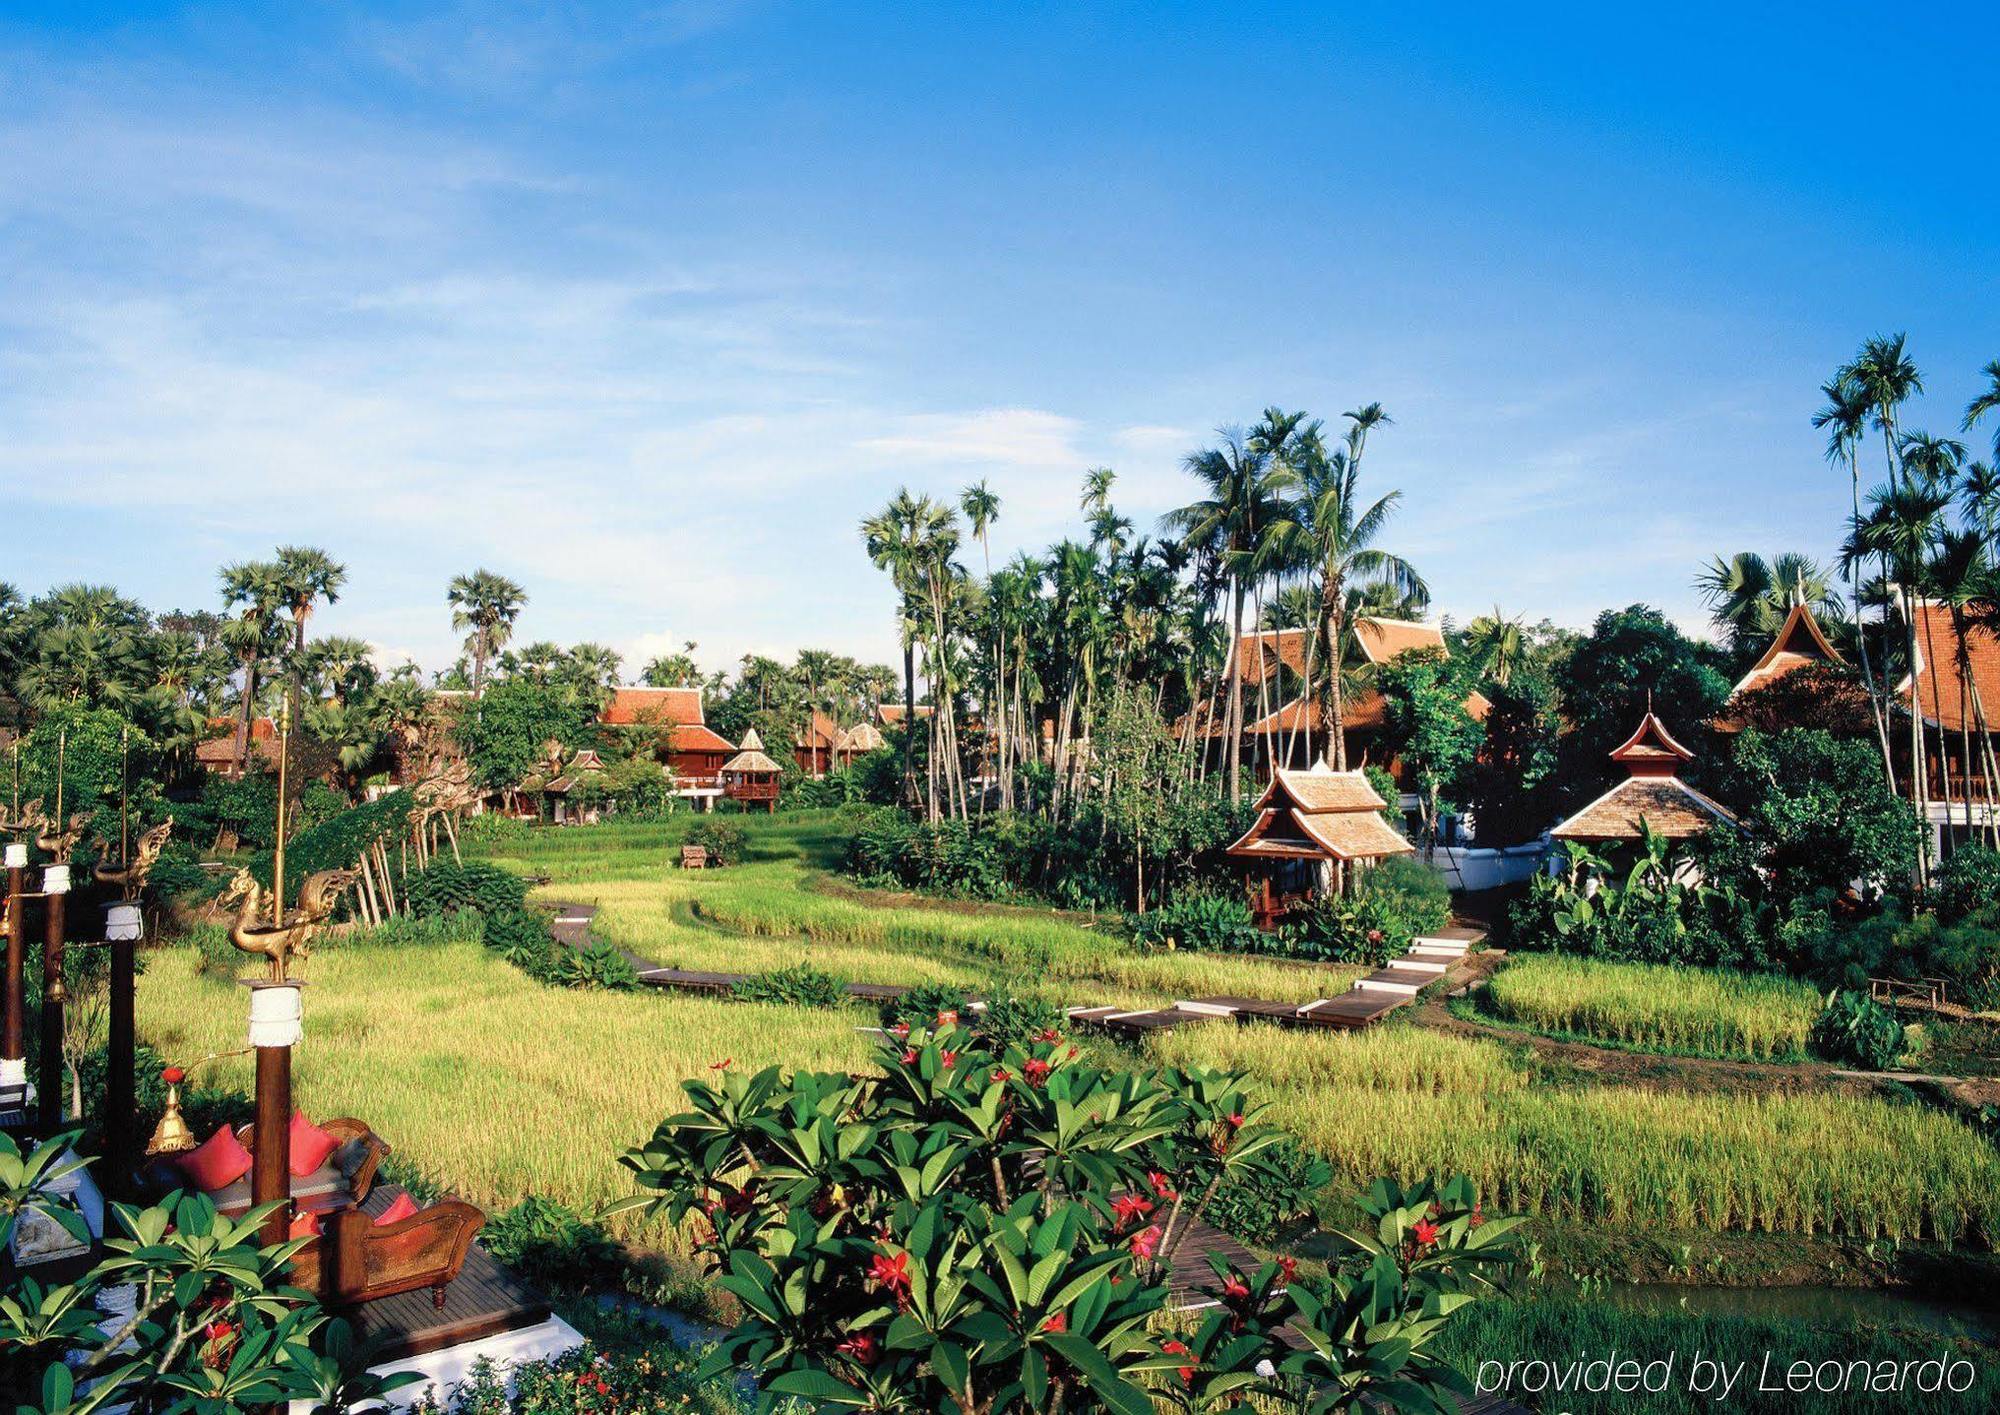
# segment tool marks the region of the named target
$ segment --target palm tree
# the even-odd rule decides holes
[[[617,683],[622,662],[620,655],[607,646],[592,641],[574,645],[566,656],[561,671],[562,676],[575,687],[580,696],[600,710],[608,700]]]
[[[1996,528],[1996,518],[2000,518],[2000,472],[1983,461],[1971,461],[1964,466],[1958,485],[1961,512],[1967,522],[1978,528],[1991,552]]]
[[[1828,431],[1827,461],[1845,465],[1850,475],[1851,527],[1859,528],[1862,514],[1859,486],[1859,446],[1866,429],[1870,405],[1867,391],[1844,369],[1820,388],[1827,402],[1813,417],[1813,427]],[[1895,770],[1890,741],[1887,664],[1883,665],[1883,678],[1879,684],[1871,664],[1857,559],[1847,558],[1846,565],[1862,674],[1876,728],[1886,781],[1892,793],[1896,790]]]
[[[1853,384],[1862,403],[1868,408],[1883,436],[1885,457],[1892,486],[1901,481],[1903,473],[1897,456],[1897,408],[1911,397],[1923,391],[1920,373],[1906,354],[1906,337],[1900,333],[1892,336],[1877,336],[1866,341],[1854,360],[1839,372],[1839,380]]]
[[[278,608],[285,603],[287,592],[280,567],[276,563],[247,561],[228,565],[220,573],[222,594],[226,606],[239,610],[237,617],[224,629],[224,640],[243,666],[243,678],[234,751],[234,774],[241,777],[247,769],[251,728],[261,663],[274,652],[273,636]]]
[[[645,684],[656,687],[680,687],[699,686],[701,674],[693,655],[697,646],[696,641],[685,641],[680,652],[655,657],[646,664],[641,676]]]
[[[901,487],[881,511],[863,520],[860,531],[871,562],[888,574],[898,595],[898,630],[903,659],[904,704],[902,757],[905,795],[914,793],[915,657],[925,618],[917,592],[922,578],[920,525],[929,498],[918,499]]]
[[[1989,412],[2000,408],[2000,360],[1995,360],[1984,367],[1982,374],[1988,381],[1987,386],[1968,403],[1962,422],[1962,431],[1969,431]],[[2000,428],[1996,428],[1993,445],[1996,459],[2000,459]]]
[[[1731,649],[1742,654],[1776,634],[1795,603],[1803,603],[1823,616],[1838,613],[1839,607],[1826,577],[1816,562],[1804,555],[1788,551],[1768,562],[1756,552],[1739,552],[1727,559],[1718,556],[1697,576],[1696,587],[1710,606],[1713,622],[1727,634]]]
[[[1375,545],[1402,495],[1394,489],[1363,508],[1358,489],[1359,456],[1369,428],[1389,421],[1376,403],[1354,412],[1345,457],[1330,457],[1303,470],[1299,513],[1273,533],[1280,539],[1298,539],[1310,557],[1321,587],[1321,636],[1330,653],[1322,713],[1329,739],[1331,763],[1335,770],[1346,770],[1343,667],[1349,624],[1349,592],[1382,588],[1402,597],[1428,598],[1427,586],[1410,562]]]
[[[1905,434],[1900,440],[1898,451],[1907,473],[1920,478],[1927,485],[1955,488],[1960,469],[1965,461],[1967,450],[1963,443],[1922,432]]]
[[[1522,616],[1507,617],[1497,604],[1491,615],[1476,616],[1466,627],[1465,652],[1481,677],[1505,688],[1525,657],[1526,647]]]
[[[526,590],[510,579],[482,568],[453,578],[448,585],[447,600],[453,611],[453,630],[469,632],[467,644],[472,657],[471,692],[476,701],[483,692],[486,665],[511,636],[512,627],[527,599]]]
[[[989,610],[989,617],[993,622],[993,666],[992,691],[988,693],[985,708],[987,731],[993,736],[996,754],[996,767],[1002,777],[1002,804],[1006,804],[1009,793],[1004,781],[1008,753],[1003,691],[1002,636],[997,617]],[[984,573],[990,596],[993,582],[989,533],[1000,512],[1001,500],[982,479],[961,492],[959,505],[981,547]],[[982,791],[981,807],[984,812],[985,795]]]
[[[1232,806],[1241,802],[1241,744],[1243,720],[1241,644],[1246,603],[1256,555],[1265,527],[1282,516],[1280,489],[1273,486],[1270,458],[1253,449],[1236,430],[1219,429],[1220,446],[1189,453],[1184,468],[1204,484],[1207,495],[1166,515],[1163,524],[1180,532],[1183,544],[1214,564],[1216,573],[1227,581],[1231,602],[1232,645],[1228,661],[1228,707],[1225,727],[1228,743],[1228,787]]]

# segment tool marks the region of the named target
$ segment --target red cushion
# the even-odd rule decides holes
[[[293,1239],[318,1236],[322,1230],[322,1217],[316,1213],[298,1213],[289,1225],[288,1238]]]
[[[175,1163],[195,1189],[207,1192],[220,1190],[249,1172],[253,1158],[231,1128],[225,1124],[198,1148],[179,1157]]]
[[[416,1215],[422,1210],[407,1192],[401,1192],[375,1220],[377,1226],[392,1224]]]
[[[323,1166],[340,1142],[334,1136],[314,1125],[306,1118],[301,1110],[295,1110],[289,1126],[289,1170],[293,1176],[302,1178],[310,1175]]]

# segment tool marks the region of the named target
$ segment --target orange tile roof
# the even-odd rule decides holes
[[[814,708],[810,721],[799,729],[796,735],[796,745],[801,748],[820,750],[831,750],[841,734],[835,721],[822,711]]]
[[[1807,664],[1818,662],[1844,667],[1845,660],[1826,638],[1817,621],[1803,601],[1795,602],[1784,623],[1763,654],[1732,690],[1732,698],[1764,686]]]
[[[697,752],[734,753],[737,749],[735,745],[702,723],[673,725],[669,734],[668,749],[670,754]]]
[[[877,711],[883,725],[895,725],[903,720],[905,709],[901,703],[884,703],[878,705]],[[916,717],[921,718],[929,717],[934,711],[933,706],[928,704],[917,704],[915,709]]]
[[[1412,621],[1372,616],[1358,616],[1354,622],[1355,638],[1369,662],[1379,664],[1386,663],[1405,653],[1425,649],[1445,651],[1446,646],[1441,630],[1435,626]]]
[[[640,686],[632,687],[621,686],[613,690],[612,698],[600,713],[599,721],[608,725],[631,725],[643,723],[663,723],[679,726],[702,724],[704,718],[700,688],[687,687],[661,688]]]
[[[1916,676],[1916,702],[1926,720],[1955,733],[1978,727],[1970,694],[1962,692],[1960,676],[1960,639],[1947,606],[1926,602],[1916,605],[1915,626],[1919,671]],[[1971,622],[1963,643],[1972,685],[1989,726],[2000,721],[2000,643],[1991,630]],[[1898,694],[1910,694],[1910,680],[1907,676],[1898,687]]]
[[[230,766],[236,762],[235,734],[238,720],[231,718],[209,718],[207,726],[212,735],[196,744],[195,753],[196,761],[205,766]],[[250,724],[250,758],[270,764],[278,760],[276,725],[269,717],[255,717]]]

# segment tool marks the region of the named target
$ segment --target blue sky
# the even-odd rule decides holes
[[[996,556],[1073,528],[1081,472],[1103,462],[1119,470],[1118,504],[1143,527],[1190,490],[1177,463],[1217,425],[1250,421],[1267,402],[1328,414],[1380,399],[1397,423],[1370,443],[1367,481],[1406,495],[1391,543],[1419,563],[1442,611],[1464,618],[1493,606],[1582,625],[1601,607],[1646,599],[1697,625],[1692,575],[1707,555],[1741,549],[1831,551],[1847,496],[1809,424],[1819,381],[1869,333],[1906,329],[1931,392],[1912,424],[1947,433],[2000,341],[2000,238],[1985,70],[2000,28],[1992,7],[1535,7],[795,6],[690,0],[680,4],[438,7],[10,5],[0,25],[0,577],[32,592],[69,580],[111,581],[158,607],[212,605],[216,565],[294,540],[324,544],[353,571],[344,600],[317,622],[438,668],[455,652],[442,592],[449,575],[484,564],[530,588],[518,637],[608,641],[633,661],[691,637],[710,666],[812,644],[888,659],[889,601],[854,528],[901,483],[945,495],[984,475],[1004,499]]]

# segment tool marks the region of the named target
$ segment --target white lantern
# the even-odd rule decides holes
[[[54,895],[67,894],[71,889],[70,866],[66,864],[50,864],[43,866],[42,889],[45,894]]]
[[[143,938],[143,914],[139,904],[131,902],[118,901],[106,905],[105,937],[107,941],[135,941]]]
[[[0,858],[7,869],[25,869],[28,862],[28,851],[25,843],[9,843],[4,848],[4,852],[0,852]]]

